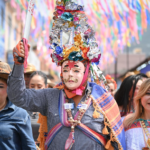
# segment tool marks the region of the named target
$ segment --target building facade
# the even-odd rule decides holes
[[[0,61],[5,61],[5,36],[4,38],[5,34],[5,1],[4,0],[0,0]]]
[[[22,39],[23,35],[24,28],[25,22],[25,15],[22,14],[27,12],[24,12],[26,11],[22,9],[19,4],[14,1],[10,1],[0,0],[0,61],[2,61],[7,62],[10,66],[12,68],[14,63],[13,58],[13,53],[12,55],[13,48],[18,42],[18,41]],[[40,70],[40,61],[37,56],[34,52],[31,52],[31,55],[33,55],[29,57],[28,62],[36,66],[37,70]],[[32,42],[31,44],[29,40],[29,44],[31,45],[32,48]]]
[[[23,23],[21,19],[21,10],[20,8],[20,12],[18,15],[17,12],[18,8],[17,7],[20,7],[16,5],[16,7],[17,8],[12,7],[10,2],[7,2],[5,5],[5,59],[6,61],[11,67],[12,68],[14,62],[13,61],[13,57],[12,52],[13,48],[22,37],[23,33]]]

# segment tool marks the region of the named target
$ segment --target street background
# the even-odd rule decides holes
[[[128,71],[132,71],[136,73],[145,73],[150,70],[150,44],[149,40],[150,32],[150,0],[76,0],[79,4],[84,5],[85,12],[88,18],[88,22],[94,29],[96,33],[96,39],[102,52],[102,56],[100,62],[100,67],[103,71],[105,75],[109,74],[119,83]],[[29,54],[28,63],[33,64],[37,70],[41,70],[51,77],[54,82],[56,83],[60,82],[59,77],[60,71],[60,67],[56,66],[51,60],[50,55],[52,51],[49,44],[49,34],[52,27],[53,19],[52,21],[56,0],[36,0],[35,8],[31,24],[31,30],[30,34],[29,43],[31,45],[31,49]],[[12,69],[13,65],[13,61],[12,50],[13,48],[23,36],[27,10],[28,6],[28,0],[0,0],[0,60],[8,63]]]

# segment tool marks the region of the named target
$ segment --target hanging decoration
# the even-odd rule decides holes
[[[75,0],[81,5],[85,5],[84,9],[88,18],[88,23],[93,27],[96,32],[96,41],[100,46],[102,54],[100,66],[102,70],[106,67],[107,63],[113,63],[115,60],[116,55],[117,57],[118,52],[123,50],[125,46],[130,46],[133,41],[140,42],[142,35],[147,28],[150,24],[150,1],[148,0],[91,0]],[[52,27],[53,19],[54,15],[53,14],[55,6],[56,0],[37,0],[36,3],[32,21],[31,24],[31,32],[29,41],[37,43],[38,50],[40,59],[43,58],[45,59],[47,65],[51,68],[57,71],[59,70],[52,61],[49,55],[52,51],[49,44],[49,34]],[[24,22],[26,16],[26,12],[28,5],[28,0],[11,0],[10,5],[15,8],[20,12],[21,16],[16,17]],[[77,23],[79,21],[78,18],[74,18],[68,13],[63,12],[63,8],[57,13],[63,14],[61,19],[66,19],[71,22],[73,18]],[[59,53],[61,52],[61,48],[57,47],[57,52]],[[71,24],[68,25],[72,26]]]

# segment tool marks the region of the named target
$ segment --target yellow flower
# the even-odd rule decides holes
[[[69,49],[65,49],[63,50],[64,56],[62,57],[64,57],[63,61],[67,59],[69,56],[71,52],[76,51],[80,51],[80,49],[74,46],[73,46]]]
[[[74,38],[74,44],[78,49],[79,47],[80,46],[83,44],[81,35],[79,34],[77,34]]]
[[[82,39],[80,34],[77,34],[74,38],[74,40],[75,42],[80,41],[81,43],[81,39]]]

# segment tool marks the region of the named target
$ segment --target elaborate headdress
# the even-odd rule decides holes
[[[83,7],[75,3],[70,0],[58,0],[56,1],[57,7],[56,5],[56,10],[54,13],[54,18],[53,16],[54,21],[51,33],[50,34],[50,41],[51,47],[54,51],[52,55],[52,58],[55,63],[59,65],[64,61],[68,59],[71,60],[76,61],[80,61],[84,59],[88,60],[91,62],[99,62],[100,56],[101,56],[101,52],[96,41],[95,36],[94,38],[95,33],[92,28],[88,25],[86,15],[85,15]]]
[[[95,33],[93,29],[90,26],[87,21],[88,20],[85,14],[83,6],[79,5],[75,3],[71,0],[57,0],[56,3],[57,5],[55,10],[53,20],[54,18],[53,26],[49,36],[50,42],[50,48],[53,49],[53,53],[51,55],[52,59],[57,65],[61,65],[65,60],[69,60],[78,61],[87,60],[93,64],[95,64],[90,66],[91,74],[96,81],[99,80],[106,81],[105,78],[100,70],[97,66],[99,62],[101,56],[101,52],[95,38]]]

